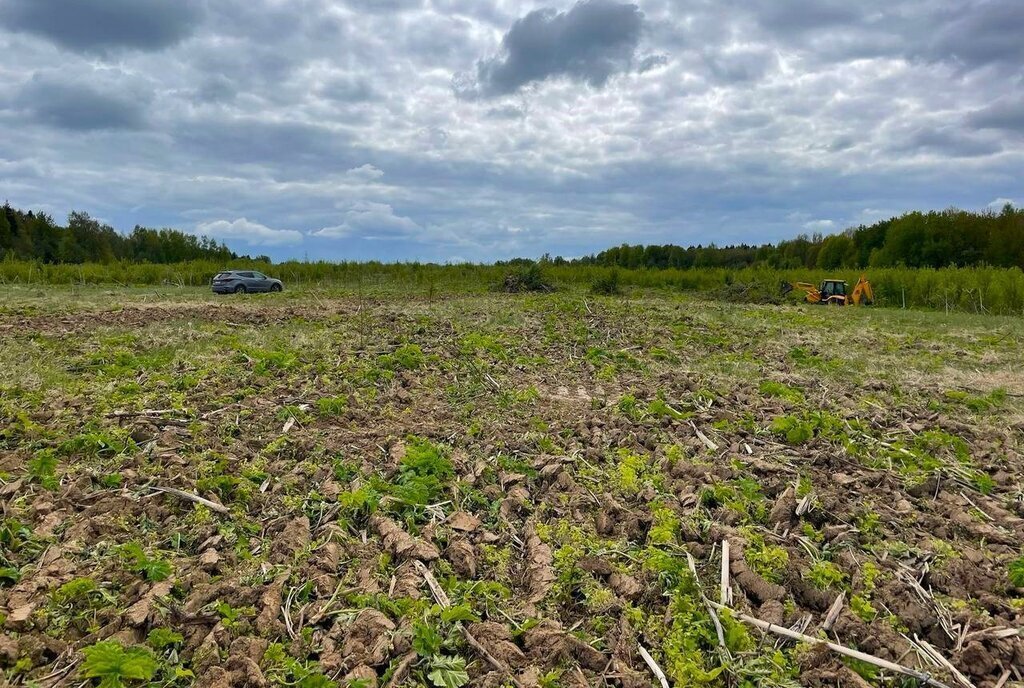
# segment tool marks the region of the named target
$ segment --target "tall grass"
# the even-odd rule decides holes
[[[208,261],[167,264],[128,263],[63,265],[7,260],[0,262],[0,284],[51,285],[204,286],[222,269],[257,269],[284,280],[287,288],[319,288],[349,291],[431,294],[441,292],[482,292],[496,287],[511,269],[505,266],[465,264],[452,265],[364,262],[287,262],[274,265],[258,262],[237,261],[229,265]],[[935,269],[884,268],[867,270],[879,306],[1016,315],[1024,315],[1024,272],[1017,268],[972,267]],[[769,268],[721,269],[628,269],[586,265],[545,265],[544,272],[560,288],[588,289],[597,280],[608,279],[614,269],[622,287],[715,293],[737,284],[754,286],[743,293],[766,296],[778,294],[781,281],[818,283],[825,278],[844,278],[853,286],[859,275],[855,271],[775,270]]]

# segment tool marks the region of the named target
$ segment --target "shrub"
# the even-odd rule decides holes
[[[553,292],[555,289],[539,265],[535,263],[526,267],[518,269],[507,274],[500,286],[500,290],[510,293],[537,292]]]
[[[620,284],[620,279],[618,270],[612,270],[607,275],[599,277],[592,282],[590,290],[592,294],[609,296],[622,294],[622,290]]]

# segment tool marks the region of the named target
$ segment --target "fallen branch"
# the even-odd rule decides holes
[[[933,678],[929,674],[879,658],[869,654],[782,627],[733,610],[732,612],[735,617],[762,630],[803,642],[819,645],[823,645],[835,652],[873,665],[882,668],[909,676],[936,688],[951,688],[945,684]],[[727,609],[723,606],[712,602],[711,604],[720,609]]]
[[[662,688],[670,688],[667,678],[663,671],[643,645],[638,643],[638,647],[641,657],[658,680]]]
[[[184,500],[205,506],[215,512],[226,515],[231,513],[227,507],[194,494],[173,488],[158,486],[150,486],[151,490],[172,495]]]

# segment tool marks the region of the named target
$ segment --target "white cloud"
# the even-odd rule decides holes
[[[380,169],[370,164],[364,164],[362,166],[348,170],[346,176],[351,179],[357,181],[370,182],[378,179],[384,176],[384,172]]]
[[[818,220],[810,221],[803,224],[803,228],[810,231],[819,232],[828,232],[836,228],[836,224],[834,220],[820,219]]]
[[[1016,200],[1007,198],[1001,197],[996,199],[989,203],[987,207],[990,209],[1000,210],[1008,204],[1015,207],[1020,207]]]
[[[295,244],[303,241],[303,234],[294,230],[277,230],[258,223],[252,222],[245,218],[240,218],[233,221],[221,220],[201,223],[196,226],[196,233],[221,240],[234,240],[241,241],[253,246],[279,246]]]
[[[411,238],[423,229],[410,218],[397,215],[389,204],[370,202],[361,202],[354,205],[345,213],[343,222],[338,225],[325,227],[312,233],[314,236],[336,238],[356,237],[366,239],[386,239]]]

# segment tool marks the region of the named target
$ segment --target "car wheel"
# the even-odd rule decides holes
[[[281,292],[283,287],[279,284],[276,284],[276,283],[271,285],[270,291],[273,292]]]
[[[245,285],[238,284],[234,289],[233,292],[236,293],[246,293],[247,291]]]

